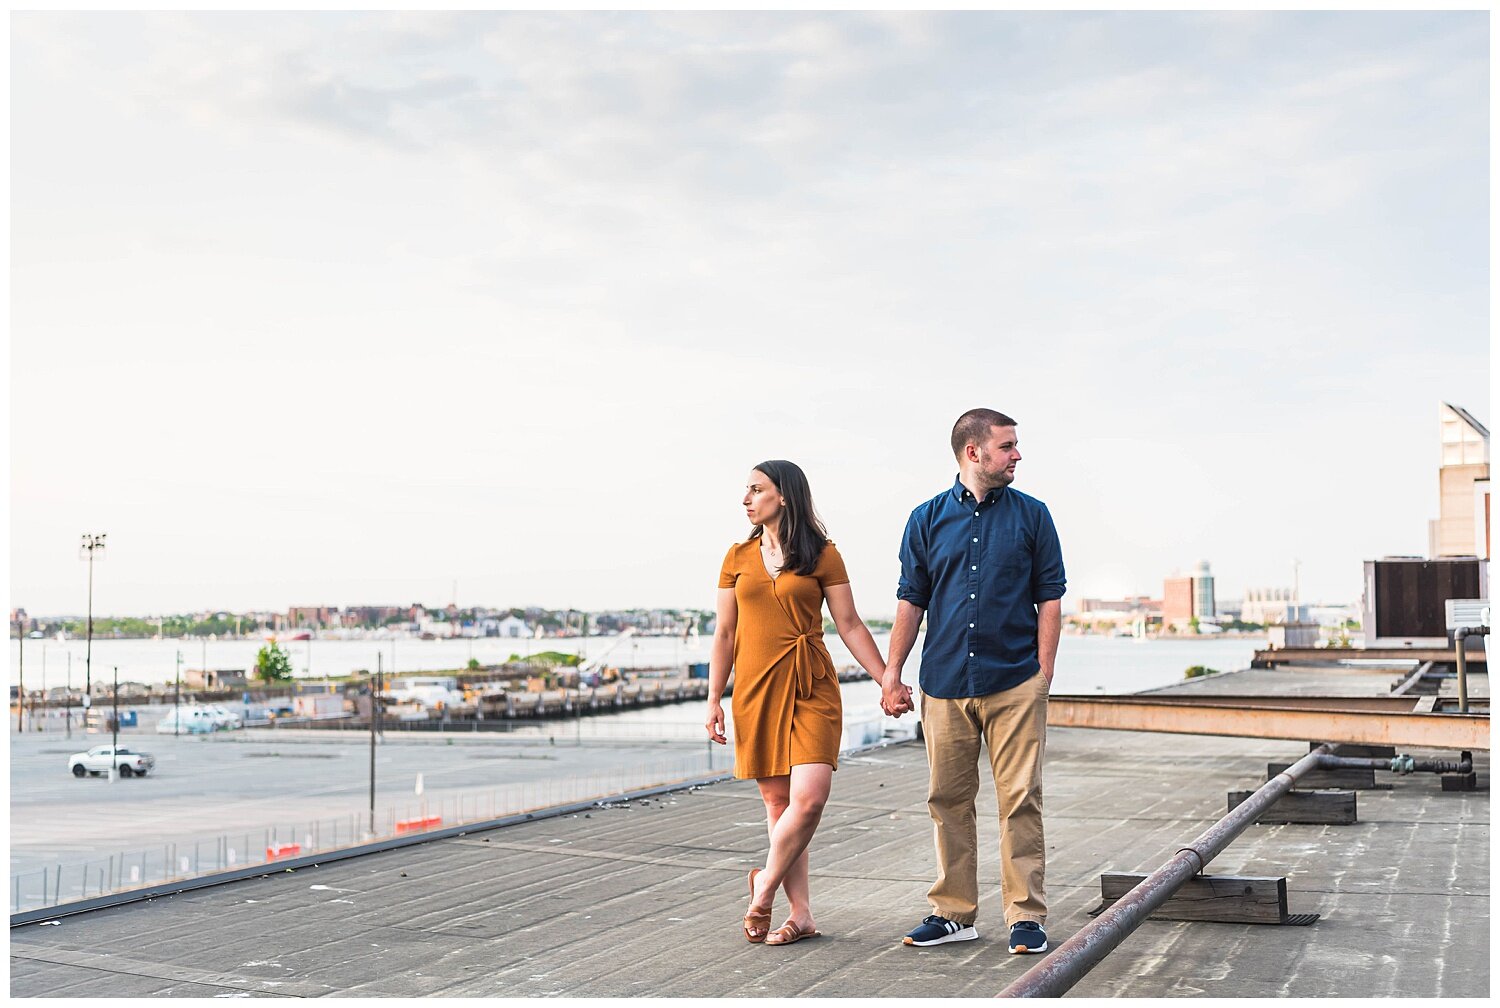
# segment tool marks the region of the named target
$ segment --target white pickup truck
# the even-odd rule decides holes
[[[70,772],[77,778],[90,774],[101,774],[108,773],[113,763],[121,777],[144,776],[154,765],[154,757],[147,753],[136,752],[124,746],[116,747],[106,745],[95,747],[86,752],[76,753],[69,757]]]

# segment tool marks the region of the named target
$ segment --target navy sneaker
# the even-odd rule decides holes
[[[1044,930],[1040,924],[1030,921],[1019,921],[1010,929],[1009,950],[1012,954],[1042,953],[1048,950],[1047,938]]]
[[[949,942],[973,940],[978,938],[977,931],[973,925],[963,925],[936,915],[925,917],[921,924],[902,938],[905,945],[918,946],[931,946]]]

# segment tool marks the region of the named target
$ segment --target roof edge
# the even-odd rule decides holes
[[[1489,430],[1464,408],[1455,405],[1443,400],[1443,405],[1449,409],[1453,410],[1457,415],[1476,430],[1488,441],[1489,437]]]

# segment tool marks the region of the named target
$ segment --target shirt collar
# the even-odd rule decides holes
[[[962,483],[961,474],[955,477],[955,481],[950,493],[955,501],[962,503],[968,493],[967,487]],[[985,495],[983,502],[993,501],[1008,488],[1004,487],[996,489],[990,489]]]

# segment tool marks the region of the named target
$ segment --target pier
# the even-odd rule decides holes
[[[562,682],[550,688],[536,674],[499,679],[490,674],[457,671],[414,674],[424,677],[452,677],[468,699],[432,706],[396,703],[388,697],[382,703],[382,724],[384,730],[504,730],[510,722],[575,718],[708,699],[709,679],[666,669],[632,670],[613,681],[590,686],[577,684],[577,673],[566,669],[557,678]],[[318,695],[325,681],[305,680],[273,685],[259,684],[248,690],[182,690],[180,704],[220,703],[232,711],[280,708],[276,716],[245,718],[245,725],[328,730],[368,730],[370,723],[368,679],[330,681],[329,692],[343,695],[345,710],[333,715],[305,716],[293,710],[297,696]],[[82,732],[86,713],[77,699],[27,698],[26,707],[30,730],[61,731],[64,709]],[[176,696],[170,687],[151,691],[129,690],[121,683],[121,715],[142,715],[139,727],[149,728],[172,710]],[[108,692],[95,694],[91,723],[102,724],[111,707]],[[854,682],[869,678],[857,665],[836,669],[839,682]],[[733,678],[723,694],[732,698]],[[387,677],[387,691],[393,681],[407,676]],[[16,717],[17,705],[11,704],[11,717]]]

